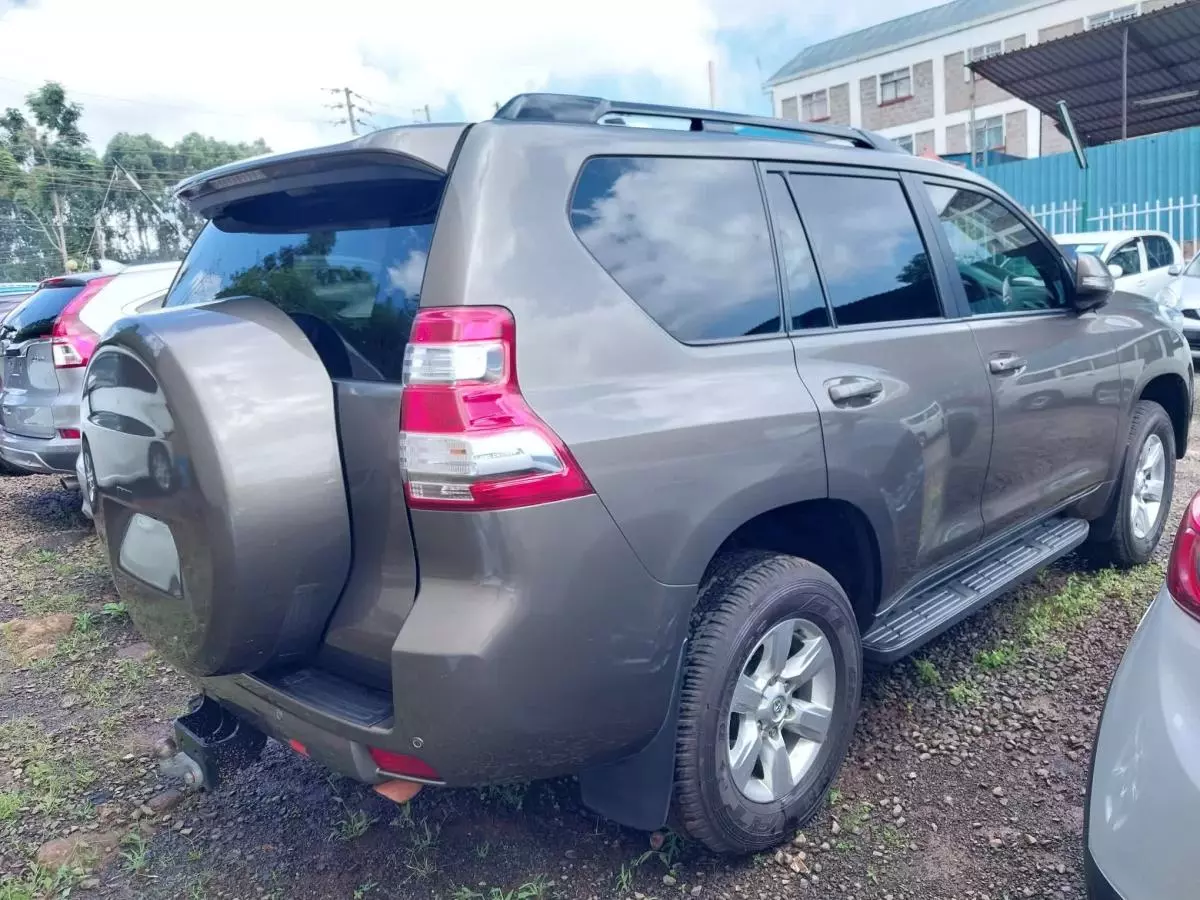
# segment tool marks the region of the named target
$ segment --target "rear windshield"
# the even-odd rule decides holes
[[[84,285],[78,285],[42,288],[30,296],[4,320],[2,337],[16,341],[22,341],[49,335],[57,317],[74,297],[83,290]]]
[[[322,187],[299,194],[277,193],[259,196],[231,206],[204,228],[192,247],[163,306],[172,307],[240,296],[256,297],[272,303],[293,317],[311,340],[333,377],[399,381],[402,375],[404,351],[417,308],[443,180],[408,178]]]

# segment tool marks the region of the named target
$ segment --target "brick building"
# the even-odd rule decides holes
[[[1070,147],[1050,120],[989,82],[973,77],[966,62],[1105,25],[1173,4],[1177,0],[1144,0],[1132,4],[1114,0],[957,0],[807,47],[766,82],[777,117],[853,125],[881,132],[917,154],[929,148],[942,155],[995,149],[1022,158],[1065,152]],[[975,107],[974,135],[970,128],[972,93]]]

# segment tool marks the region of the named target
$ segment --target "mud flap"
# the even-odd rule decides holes
[[[202,774],[199,786],[211,790],[219,786],[222,775],[229,775],[258,759],[267,738],[262,732],[237,717],[215,700],[205,695],[193,698],[190,712],[176,719],[174,728],[175,742],[179,752],[196,764]]]
[[[665,826],[668,821],[674,788],[677,727],[683,674],[688,643],[685,639],[679,654],[669,711],[659,730],[646,746],[635,754],[612,763],[586,770],[579,775],[583,803],[596,813],[621,825],[643,831],[654,831]]]

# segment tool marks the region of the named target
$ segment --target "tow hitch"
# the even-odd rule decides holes
[[[160,770],[167,776],[181,778],[187,788],[213,790],[219,785],[222,773],[229,774],[252,762],[259,756],[266,739],[263,733],[232,714],[211,697],[201,695],[191,701],[191,711],[175,720],[174,737],[164,740],[158,749]]]

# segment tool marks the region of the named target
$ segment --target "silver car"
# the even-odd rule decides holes
[[[1181,317],[1176,321],[1189,345],[1194,360],[1200,359],[1200,254],[1197,254],[1186,267],[1172,266],[1171,273],[1174,277],[1157,295],[1158,302],[1169,309],[1178,312]]]
[[[83,388],[83,374],[95,344],[110,325],[122,316],[151,309],[162,300],[180,264],[171,262],[126,267],[115,275],[99,272],[63,276],[42,281],[37,291],[6,319],[0,334],[0,349],[4,357],[3,381],[0,393],[0,459],[19,472],[73,475],[80,445],[79,399]]]
[[[1200,680],[1200,493],[1188,505],[1174,543],[1165,584],[1146,613],[1114,677],[1102,716],[1094,751],[1085,818],[1085,863],[1090,897],[1096,900],[1171,900],[1197,897],[1194,838],[1200,831],[1200,700],[1194,687]]]

